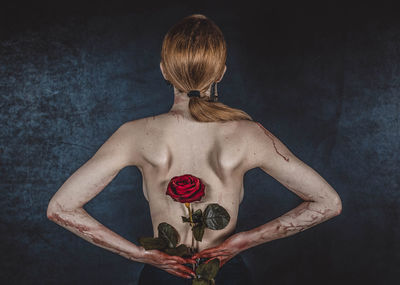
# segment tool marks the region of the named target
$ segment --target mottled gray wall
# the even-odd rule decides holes
[[[95,6],[41,5],[15,6],[3,11],[0,51],[0,233],[0,283],[5,284],[134,284],[143,264],[133,262],[89,243],[50,221],[46,217],[46,208],[50,198],[70,175],[93,155],[105,140],[124,122],[168,111],[173,101],[172,90],[166,86],[159,70],[159,53],[163,37],[170,26],[183,17],[192,13],[203,13],[215,20],[224,33],[228,44],[228,69],[219,87],[221,101],[231,106],[243,109],[277,136],[301,159],[321,174],[337,191],[342,198],[343,210],[341,215],[301,233],[247,250],[243,254],[258,284],[395,284],[399,271],[399,193],[400,169],[399,156],[400,26],[390,6],[327,5],[275,4],[263,9],[247,1],[239,6],[206,2],[195,8],[185,3],[143,4],[134,8],[99,3]],[[124,237],[136,243],[137,236],[152,234],[149,209],[142,193],[140,172],[134,166],[122,170],[104,191],[86,205],[85,209],[102,223]],[[285,213],[302,202],[299,198],[259,169],[253,169],[245,175],[245,197],[240,209],[238,231],[252,229]]]

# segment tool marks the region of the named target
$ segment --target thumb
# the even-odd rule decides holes
[[[189,258],[183,258],[182,260],[184,261],[181,263],[185,263],[196,264],[196,261]]]

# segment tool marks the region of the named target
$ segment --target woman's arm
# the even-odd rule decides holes
[[[316,171],[296,157],[281,141],[259,123],[255,122],[258,128],[253,128],[252,140],[248,144],[250,156],[247,160],[252,163],[251,167],[259,167],[265,172],[274,178],[291,191],[304,200],[300,205],[281,216],[265,224],[244,233],[246,239],[245,248],[249,248],[273,240],[286,237],[307,229],[340,214],[342,209],[342,205],[341,200],[337,192]]]
[[[135,152],[134,125],[135,122],[129,122],[122,125],[98,150],[93,157],[72,174],[55,194],[50,201],[47,210],[47,217],[56,223],[93,244],[118,254],[124,257],[139,262],[145,248],[140,247],[129,241],[107,228],[87,213],[83,208],[84,205],[98,194],[109,184],[122,168],[139,163],[140,158],[137,152]]]
[[[297,158],[282,142],[266,129],[258,122],[245,121],[245,127],[240,133],[245,140],[246,156],[243,165],[244,172],[250,169],[258,167],[281,183],[288,189],[304,200],[300,205],[279,217],[251,230],[237,233],[228,238],[221,244],[215,247],[204,250],[196,254],[191,258],[219,258],[221,266],[238,253],[252,247],[277,239],[286,237],[307,229],[340,214],[342,209],[341,200],[337,193],[317,172]]]

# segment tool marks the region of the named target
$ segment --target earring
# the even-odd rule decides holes
[[[213,102],[217,102],[218,100],[217,83],[218,82],[213,82],[211,86],[211,89],[210,100],[208,101]]]
[[[217,101],[218,101],[218,95],[217,86],[217,82],[215,82],[214,91],[214,98],[215,96],[214,100]]]

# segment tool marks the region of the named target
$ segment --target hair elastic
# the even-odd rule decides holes
[[[192,90],[188,92],[187,95],[189,97],[200,97],[200,91],[196,90]]]

